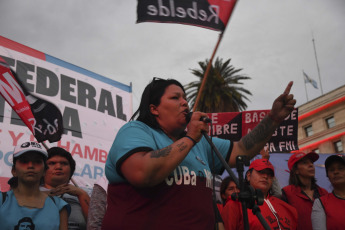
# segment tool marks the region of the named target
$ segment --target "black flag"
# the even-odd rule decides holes
[[[16,74],[1,57],[0,60],[1,73],[4,78],[0,78],[0,91],[2,95],[32,132],[38,142],[42,142],[48,140],[50,143],[60,141],[63,131],[63,118],[59,109],[53,104],[28,92],[28,91],[21,82]],[[25,98],[18,97],[19,93],[24,93]],[[32,114],[31,116],[28,110],[27,101],[28,103]],[[28,113],[23,116],[22,113]]]

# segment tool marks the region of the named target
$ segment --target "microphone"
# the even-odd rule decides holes
[[[200,117],[200,121],[202,121],[206,123],[211,123],[212,121],[210,118],[206,117]],[[186,120],[188,124],[189,123],[191,119],[193,112],[189,112],[186,116]]]

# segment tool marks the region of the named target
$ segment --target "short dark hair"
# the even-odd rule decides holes
[[[48,156],[47,160],[55,156],[60,156],[66,158],[68,161],[71,169],[71,173],[70,178],[71,179],[74,173],[76,167],[76,163],[71,154],[66,150],[60,147],[53,147],[49,149],[48,150]]]
[[[220,190],[220,194],[223,195],[224,195],[228,186],[230,182],[235,182],[232,177],[228,176],[224,178],[221,183]],[[224,203],[226,201],[221,197]]]
[[[152,104],[156,106],[160,105],[161,99],[161,98],[165,92],[166,88],[171,85],[175,85],[180,86],[184,93],[185,92],[184,88],[181,83],[176,80],[172,79],[167,79],[153,78],[153,79],[145,88],[142,95],[140,104],[138,109],[133,115],[130,120],[135,120],[135,119],[144,123],[152,128],[156,129],[160,127],[155,117],[150,111],[150,105]]]

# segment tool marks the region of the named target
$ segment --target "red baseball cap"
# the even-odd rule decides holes
[[[251,169],[255,169],[257,171],[261,171],[265,169],[271,169],[273,172],[273,176],[274,174],[274,166],[266,159],[258,159],[254,160],[251,164],[250,163],[249,170]]]
[[[288,161],[288,167],[291,172],[293,166],[299,161],[303,158],[306,157],[310,159],[313,162],[317,161],[319,159],[319,155],[317,153],[313,152],[305,153],[299,151],[290,156],[290,157]]]

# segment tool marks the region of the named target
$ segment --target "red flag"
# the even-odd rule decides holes
[[[30,130],[34,135],[34,131],[35,119],[32,113],[31,108],[28,102],[25,97],[23,90],[13,76],[9,66],[0,56],[0,93],[25,124]]]
[[[137,22],[149,22],[172,23],[186,24],[219,31],[224,31],[235,5],[238,0],[200,0],[196,1],[186,0],[138,0],[137,13]]]
[[[63,132],[63,119],[60,110],[56,106],[49,102],[31,94],[23,87],[20,81],[16,77],[16,73],[10,69],[9,65],[0,56],[0,93],[34,135],[38,142],[49,140],[49,142],[55,142],[60,140]]]

